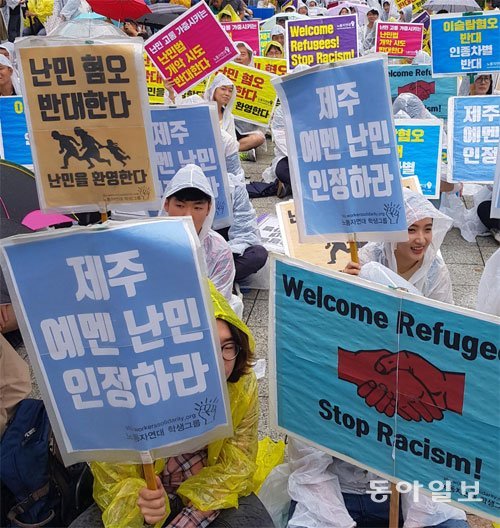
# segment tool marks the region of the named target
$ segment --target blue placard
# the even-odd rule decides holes
[[[170,107],[164,106],[151,106],[151,111],[154,145],[159,178],[163,192],[168,183],[180,168],[191,163],[200,166],[209,180],[215,197],[216,209],[213,227],[219,229],[231,225],[232,213],[224,154],[215,105],[195,105],[191,106]]]
[[[500,460],[498,456],[500,393],[497,388],[500,371],[498,340],[500,319],[403,293],[331,272],[321,272],[305,263],[279,256],[275,262],[271,302],[275,307],[275,318],[272,329],[275,337],[274,366],[270,379],[275,380],[277,423],[282,432],[300,437],[394,480],[417,481],[427,489],[431,481],[450,482],[452,498],[461,505],[495,517],[500,506]],[[469,501],[464,485],[474,488],[476,482],[478,503]]]
[[[9,96],[0,98],[0,157],[4,159],[32,169],[33,163],[30,144],[28,134],[26,118],[23,100],[22,96]]]
[[[4,252],[29,334],[22,333],[32,339],[30,357],[40,370],[38,381],[48,398],[58,419],[63,446],[69,454],[80,452],[80,459],[102,459],[107,457],[100,450],[126,451],[122,458],[134,460],[133,452],[148,451],[158,455],[159,451],[215,431],[226,428],[228,420],[224,389],[225,379],[221,379],[210,315],[211,304],[205,292],[207,287],[198,258],[199,248],[191,222],[186,219],[157,219],[140,222],[129,222],[99,229],[86,228],[40,237],[25,237],[17,243],[4,245]]]
[[[392,100],[394,101],[398,95],[405,93],[412,93],[421,99],[427,110],[437,117],[446,119],[448,115],[448,98],[457,95],[457,82],[456,78],[433,78],[430,66],[404,65],[390,65],[388,69]]]
[[[417,176],[423,195],[430,199],[439,199],[439,191],[440,167],[442,155],[441,150],[441,133],[442,127],[441,122],[432,120],[396,120],[396,135],[398,143],[398,151],[400,162],[401,177]]]
[[[449,102],[449,112],[448,135],[449,140],[448,157],[448,162],[453,181],[485,183],[492,183],[494,179],[495,167],[497,158],[500,130],[500,96],[468,96],[451,98]]]
[[[467,15],[439,15],[431,17],[431,27],[432,71],[434,76],[445,75],[454,75],[477,72],[496,72],[500,70],[500,13],[493,11],[489,11],[481,14]]]
[[[285,107],[287,141],[300,238],[300,242],[345,241],[355,232],[359,240],[407,239],[407,229],[403,202],[388,80],[385,59],[377,58],[340,62],[338,66],[318,66],[304,72],[272,80]]]

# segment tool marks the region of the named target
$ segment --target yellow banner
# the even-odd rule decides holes
[[[250,67],[231,62],[218,71],[224,73],[235,84],[237,91],[237,97],[232,112],[235,117],[250,122],[265,126],[269,125],[277,99],[277,94],[271,82],[275,75]],[[208,83],[213,77],[212,75]]]
[[[254,59],[254,64],[255,68],[280,76],[287,74],[287,70],[286,59],[281,59],[269,58],[260,56],[256,56]]]
[[[150,104],[164,104],[164,99],[165,89],[163,79],[160,73],[155,66],[149,59],[145,53],[144,55],[144,59],[146,74],[146,82],[148,90],[148,98]]]
[[[286,255],[331,270],[343,270],[347,264],[351,259],[349,247],[344,242],[318,243],[300,243],[298,230],[295,213],[295,207],[293,199],[288,201],[277,204],[276,208],[281,230],[283,243]]]
[[[203,80],[189,89],[189,90],[184,93],[182,97],[184,98],[188,97],[192,95],[198,95],[203,98],[206,88],[207,84],[207,80]]]
[[[85,44],[81,45],[61,46],[21,47],[19,53],[24,79],[24,101],[29,110],[28,127],[42,209],[67,210],[80,206],[95,210],[97,205],[102,211],[111,204],[150,202],[156,198],[155,187],[156,175],[152,172],[145,124],[151,121],[144,87],[145,79],[141,47],[134,43],[112,44]]]
[[[260,51],[261,55],[263,55],[266,47],[267,45],[271,40],[271,32],[269,31],[260,31],[260,36],[259,34],[260,40]]]
[[[396,0],[396,4],[398,11],[403,9],[403,8],[413,4],[413,0]]]
[[[425,4],[426,0],[413,0],[412,5],[412,15],[414,16],[420,13],[423,9],[423,5]]]

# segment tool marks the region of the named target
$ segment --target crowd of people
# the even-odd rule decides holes
[[[72,528],[114,526],[125,513],[130,517],[130,526],[153,525],[173,528],[272,527],[274,522],[255,493],[252,478],[257,466],[258,424],[258,393],[254,365],[255,343],[250,330],[243,321],[242,285],[247,287],[259,273],[267,272],[268,252],[262,244],[255,209],[250,198],[275,194],[281,199],[292,196],[284,106],[277,106],[269,130],[234,118],[232,111],[236,96],[235,83],[219,72],[207,86],[203,96],[177,97],[170,79],[165,80],[165,104],[186,105],[212,101],[216,104],[228,177],[232,217],[231,226],[214,231],[215,199],[211,185],[200,167],[190,164],[179,170],[169,183],[162,198],[159,216],[191,216],[200,241],[210,286],[234,430],[233,436],[210,444],[196,452],[168,458],[157,477],[157,490],[147,489],[139,466],[91,463],[96,488],[106,492],[95,494],[96,503],[70,524]],[[287,489],[291,500],[289,528],[322,527],[320,501],[327,501],[338,528],[388,526],[389,502],[376,503],[367,492],[372,481],[380,477],[295,440],[290,440],[288,458],[290,473]],[[412,292],[443,303],[454,304],[450,273],[439,249],[454,220],[417,192],[403,189],[409,240],[403,243],[370,243],[361,248],[358,262],[350,261],[342,272],[379,282],[381,269],[399,285]],[[87,6],[80,0],[0,0],[0,96],[22,95],[13,40],[22,36],[45,35],[48,27],[76,18]],[[363,55],[374,52],[376,21],[411,21],[411,6],[398,11],[394,1],[346,2],[339,6],[325,5],[322,0],[293,3],[261,0],[253,7],[273,9],[278,13],[263,55],[272,58],[285,58],[285,22],[287,12],[303,16],[359,14],[359,48]],[[0,434],[15,414],[16,405],[32,391],[29,368],[14,349],[23,343],[9,293],[3,278],[0,284]],[[405,498],[401,511],[401,524],[409,516],[423,527],[468,528],[465,512],[422,495],[414,503]],[[481,283],[477,309],[500,316],[499,250],[488,265],[488,276],[497,275],[496,285]],[[275,156],[259,185],[248,182],[242,161],[254,161],[267,142],[266,135],[272,140]],[[210,0],[209,6],[221,22],[252,17],[252,8],[242,0]],[[479,74],[463,77],[459,92],[464,95],[492,95],[496,81],[492,75]],[[411,118],[434,119],[417,97],[405,94],[394,101],[394,113]],[[500,242],[500,221],[490,216],[491,199],[485,199],[473,210],[479,223]],[[319,494],[304,502],[304,476],[329,483],[327,496]],[[121,26],[126,36],[148,38],[151,29],[127,18]],[[254,51],[244,42],[236,42],[239,64],[253,66]],[[448,182],[443,175],[441,190],[454,196],[462,191],[462,185]],[[133,486],[135,497],[131,504],[123,498]],[[426,63],[429,55],[422,51],[417,60]],[[90,223],[89,217],[80,216],[81,223]],[[295,72],[308,68],[300,65]]]

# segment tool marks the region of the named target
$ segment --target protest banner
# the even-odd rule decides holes
[[[427,1],[428,0],[413,0],[412,3],[412,15],[414,16],[422,12],[423,8],[423,7]]]
[[[357,15],[341,15],[343,16],[325,17],[293,20],[287,19],[286,24],[286,45],[288,65],[288,69],[291,70],[300,64],[312,65],[331,63],[348,59],[352,59],[358,56],[357,25]]]
[[[376,51],[386,53],[392,57],[415,57],[418,51],[422,50],[423,34],[424,28],[423,24],[414,23],[382,22],[379,21],[376,25]]]
[[[264,71],[280,76],[287,74],[287,68],[286,59],[281,59],[271,58],[258,56],[253,58],[254,67],[260,70]]]
[[[266,31],[261,29],[259,33],[260,51],[260,55],[263,55],[266,47],[267,45],[271,40],[271,34],[270,30]]]
[[[402,177],[401,179],[402,183],[402,186],[420,194],[423,194],[422,191],[418,178],[415,176],[410,176],[406,177]]]
[[[114,205],[128,204],[130,208],[143,209],[147,207],[157,208],[156,195],[156,171],[151,164],[154,152],[151,136],[150,117],[141,44],[132,41],[94,44],[84,40],[72,39],[70,43],[60,45],[60,41],[51,39],[38,40],[26,39],[16,43],[20,64],[25,106],[40,205],[43,210],[69,212],[105,210]]]
[[[449,139],[448,152],[448,165],[453,181],[484,183],[493,183],[500,133],[500,96],[468,96],[466,97],[454,97],[449,99],[449,110],[448,135]]]
[[[65,463],[97,460],[144,463],[156,458],[193,451],[231,433],[226,381],[219,351],[219,343],[200,244],[191,219],[173,218],[126,222],[2,240],[2,263],[30,359]]]
[[[0,98],[0,159],[4,159],[26,167],[33,170],[33,164],[30,144],[23,99],[21,96],[5,96]]]
[[[178,170],[188,164],[194,164],[200,167],[209,181],[215,197],[215,209],[214,228],[219,229],[230,225],[232,218],[232,210],[226,166],[217,111],[215,104],[202,104],[200,105],[172,107],[160,106],[151,106],[151,112],[153,136],[159,180],[164,192],[168,183],[174,176]]]
[[[237,93],[236,99],[231,113],[240,120],[264,126],[269,126],[277,99],[277,95],[274,87],[272,81],[276,76],[270,73],[236,63],[232,62],[219,70],[231,80],[236,87]],[[210,83],[212,78],[207,82]]]
[[[493,218],[500,218],[500,157],[497,156],[495,175],[492,197],[491,216]]]
[[[493,11],[488,11],[481,14],[475,14],[464,16],[456,14],[435,15],[431,17],[431,26],[432,70],[433,76],[454,75],[483,72],[488,73],[500,71],[500,62],[498,58],[500,54],[500,40],[499,36],[500,20],[500,13]]]
[[[275,215],[265,214],[257,219],[258,226],[262,244],[268,251],[284,253],[284,249],[280,227],[278,219]]]
[[[271,258],[271,276],[269,325],[270,339],[271,420],[280,432],[299,438],[335,456],[396,482],[396,490],[404,494],[419,487],[434,493],[433,501],[453,500],[455,505],[491,519],[498,517],[500,461],[497,451],[500,435],[498,414],[500,394],[497,388],[500,364],[497,345],[500,318],[428,299],[281,256]],[[373,495],[380,493],[380,487],[374,485]]]
[[[425,10],[418,15],[410,22],[415,23],[421,23],[424,27],[423,31],[422,50],[426,52],[430,55],[431,54],[430,45],[430,16]]]
[[[422,194],[429,199],[438,199],[440,191],[441,146],[442,122],[437,120],[396,119],[396,134],[401,175],[403,177],[416,176],[420,184]]]
[[[239,53],[236,47],[210,10],[206,3],[200,2],[188,10],[158,32],[151,36],[144,44],[144,49],[163,77],[172,81],[174,91],[180,95],[229,61],[235,58]]]
[[[318,66],[306,71],[273,80],[284,109],[291,179],[301,242],[348,241],[355,233],[359,240],[407,239],[407,229],[404,211],[391,101],[387,76],[386,57],[375,56],[361,60],[347,61],[338,65]]]
[[[255,55],[260,55],[259,22],[256,20],[252,20],[246,21],[222,23],[222,26],[231,39],[235,43],[241,41],[249,45]]]
[[[396,6],[398,10],[399,11],[408,6],[412,4],[413,0],[396,0]]]
[[[183,99],[189,97],[193,95],[197,95],[202,98],[203,98],[205,93],[207,84],[207,80],[204,80],[193,86],[182,95]]]
[[[146,55],[144,55],[144,59],[146,75],[146,81],[148,92],[148,99],[150,104],[164,104],[165,87],[163,79],[160,73]]]
[[[410,65],[390,65],[388,69],[392,100],[402,93],[412,93],[421,99],[428,111],[437,117],[446,119],[448,115],[448,99],[457,95],[457,79],[453,77],[441,78],[433,78],[430,66]]]
[[[349,246],[344,242],[300,243],[295,210],[294,200],[290,200],[276,204],[276,209],[282,237],[284,250],[286,255],[327,269],[339,270],[343,270],[351,259]]]

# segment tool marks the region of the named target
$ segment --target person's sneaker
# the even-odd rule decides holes
[[[492,228],[491,227],[490,231],[494,239],[500,244],[500,229]]]
[[[286,184],[280,181],[278,181],[277,196],[278,198],[282,199],[287,197],[288,196],[292,195],[292,190],[291,185]]]
[[[245,161],[256,162],[256,154],[255,149],[251,149],[251,150],[243,152],[240,153],[240,160]]]

